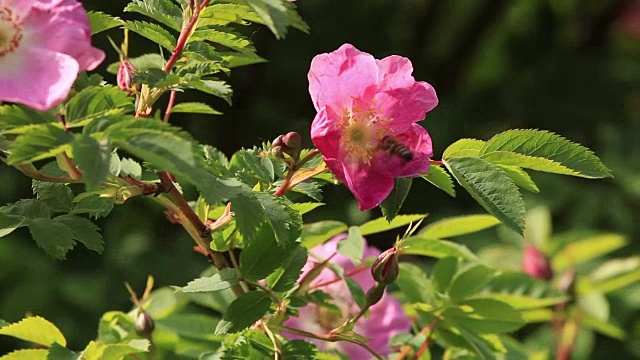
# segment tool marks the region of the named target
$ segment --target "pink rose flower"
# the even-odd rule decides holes
[[[308,76],[310,94],[317,113],[311,128],[311,136],[315,145],[322,154],[328,167],[350,190],[358,201],[360,210],[369,210],[379,205],[390,193],[394,186],[394,178],[416,176],[429,170],[429,158],[433,156],[432,143],[429,135],[425,129],[416,123],[439,103],[433,86],[425,82],[416,82],[411,75],[413,70],[411,62],[406,58],[392,55],[379,61],[369,54],[361,52],[350,44],[345,44],[332,53],[321,54],[313,58]]]
[[[8,101],[23,104],[38,110],[47,110],[63,101],[67,96],[79,72],[93,69],[102,62],[105,56],[104,52],[91,46],[90,38],[91,34],[87,16],[81,3],[74,0],[0,0],[0,101]]]
[[[352,317],[358,313],[360,309],[355,302],[345,282],[339,279],[337,275],[328,268],[324,268],[320,274],[309,284],[311,288],[321,290],[331,295],[334,299],[334,304],[341,309],[341,315],[313,304],[308,305],[299,309],[299,316],[289,318],[283,325],[323,335],[344,323],[346,319]],[[372,340],[366,344],[381,355],[388,355],[391,351],[389,340],[398,333],[409,332],[411,328],[411,321],[404,312],[399,301],[386,292],[380,301],[371,307],[369,316],[363,316],[355,323],[354,332]],[[302,272],[302,278],[317,264],[331,257],[330,263],[341,266],[347,275],[358,283],[366,293],[375,283],[368,268],[358,269],[354,266],[350,259],[340,254],[336,254],[338,242],[347,236],[343,234],[335,237],[329,241],[314,248]],[[372,355],[361,347],[355,344],[346,342],[329,342],[306,338],[288,333],[284,335],[291,339],[305,339],[315,343],[322,350],[337,350],[351,359],[371,359]],[[380,251],[374,247],[365,246],[364,258],[380,256]]]
[[[550,280],[553,276],[553,272],[551,268],[548,260],[544,254],[534,246],[530,244],[525,244],[523,255],[523,271],[528,274],[534,277],[545,280]]]

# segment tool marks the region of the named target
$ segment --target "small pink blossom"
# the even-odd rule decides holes
[[[325,267],[318,276],[309,283],[310,287],[326,292],[334,298],[334,304],[341,309],[342,314],[338,314],[314,304],[310,304],[299,309],[299,316],[289,318],[283,325],[323,335],[343,324],[347,318],[354,317],[360,310],[350,293],[345,282],[329,269]],[[369,308],[369,316],[364,316],[357,321],[354,328],[355,332],[371,340],[367,344],[378,353],[382,355],[388,355],[391,351],[389,342],[392,337],[399,333],[411,331],[411,321],[404,312],[399,301],[386,292],[379,302]],[[317,264],[329,258],[331,263],[342,267],[347,275],[358,283],[366,293],[375,283],[369,270],[365,268],[359,269],[354,266],[350,259],[340,254],[336,254],[338,242],[347,236],[343,234],[337,236],[313,249],[306,264],[303,269],[302,278]],[[313,342],[323,351],[334,349],[344,354],[350,359],[372,359],[371,354],[358,345],[346,342],[329,342],[304,338]],[[366,245],[364,253],[364,258],[376,257],[380,255],[380,250]],[[288,338],[295,339],[303,338],[298,335],[285,334]]]
[[[67,97],[78,72],[93,69],[101,63],[105,56],[104,52],[91,46],[89,22],[82,4],[74,0],[0,0],[0,101],[8,101],[23,104],[38,110],[47,110],[63,101]]]
[[[315,145],[322,154],[328,167],[350,190],[358,201],[360,210],[369,210],[379,205],[390,193],[394,186],[394,178],[416,176],[429,170],[429,158],[433,156],[432,143],[429,135],[425,129],[416,123],[439,103],[433,86],[425,82],[416,82],[411,74],[413,70],[411,62],[406,58],[392,55],[379,61],[369,54],[360,51],[350,44],[345,44],[332,53],[321,54],[313,58],[308,76],[310,94],[317,113],[311,128],[311,136]]]
[[[132,85],[133,71],[135,70],[133,66],[127,58],[121,60],[116,79],[118,85],[121,90],[125,91],[130,93]]]
[[[553,272],[551,268],[548,260],[544,254],[532,244],[525,244],[523,255],[523,271],[528,274],[534,277],[545,280],[550,280],[553,276]]]

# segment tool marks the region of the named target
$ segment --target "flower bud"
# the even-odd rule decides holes
[[[380,254],[370,269],[373,277],[376,282],[386,285],[393,283],[397,279],[399,272],[398,255],[396,247],[393,247]]]
[[[136,315],[135,324],[136,331],[142,334],[147,336],[151,334],[155,327],[154,321],[150,315],[146,312],[142,310],[139,310]]]
[[[553,276],[553,272],[551,268],[548,260],[543,253],[542,253],[534,246],[530,244],[526,244],[524,248],[523,259],[523,271],[528,274],[534,277],[545,280],[550,280]]]
[[[386,285],[380,283],[376,283],[366,294],[366,305],[365,305],[367,308],[377,303],[381,300],[383,296],[385,291]]]
[[[275,154],[281,154],[283,153],[288,155],[292,158],[296,160],[298,159],[300,154],[301,148],[301,136],[296,132],[290,132],[284,135],[280,135],[272,142],[273,150]]]
[[[127,92],[131,93],[132,84],[132,80],[134,68],[132,64],[130,63],[128,59],[122,59],[117,74],[117,83],[120,89]]]

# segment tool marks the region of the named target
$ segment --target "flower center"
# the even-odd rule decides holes
[[[0,57],[1,57],[15,50],[19,45],[22,38],[22,32],[23,22],[18,15],[13,12],[13,10],[6,5],[0,3]]]
[[[371,160],[378,149],[381,140],[387,132],[387,124],[392,120],[378,116],[374,109],[369,109],[364,111],[357,107],[355,107],[350,110],[345,109],[341,120],[337,122],[337,126],[343,129],[342,137],[340,141],[340,147],[343,152],[347,154],[346,160],[354,162],[363,163],[370,165]]]

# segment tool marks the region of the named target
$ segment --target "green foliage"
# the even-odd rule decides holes
[[[122,22],[119,18],[110,16],[110,15],[100,12],[89,11],[87,14],[91,30],[92,36],[103,31],[122,25]]]
[[[178,6],[169,0],[133,0],[124,9],[125,12],[135,12],[149,17],[154,20],[163,24],[176,31],[180,31],[182,20],[182,12]]]
[[[383,214],[389,223],[398,215],[398,214],[404,202],[410,191],[413,179],[411,178],[395,178],[395,184],[394,188],[387,198],[379,205],[381,209]]]
[[[66,344],[66,340],[64,336],[56,326],[42,317],[35,316],[26,318],[16,323],[4,326],[5,327],[0,328],[0,335],[10,336],[16,338],[43,346],[49,346],[55,343],[65,346]]]
[[[142,21],[129,21],[125,23],[125,28],[134,32],[146,38],[170,51],[175,50],[176,38],[171,33],[160,26],[155,24]]]
[[[178,288],[180,291],[188,293],[191,292],[206,292],[219,291],[231,288],[231,287],[239,282],[236,272],[232,269],[224,269],[219,272],[209,277],[195,279],[189,282],[186,286]]]
[[[231,303],[225,312],[223,318],[218,324],[215,330],[215,334],[235,333],[243,330],[251,325],[265,314],[271,305],[271,300],[264,292],[258,291],[251,291],[239,297]]]
[[[421,179],[422,178],[438,188],[442,190],[450,196],[455,197],[456,194],[453,182],[451,178],[447,172],[440,166],[436,165],[432,165],[427,173],[421,175]]]
[[[82,173],[82,178],[86,186],[87,191],[92,191],[98,188],[99,184],[104,181],[109,172],[109,167],[112,151],[110,144],[106,142],[101,143],[89,136],[85,135],[79,135],[73,140],[71,149],[74,155],[74,159],[79,169]]]

